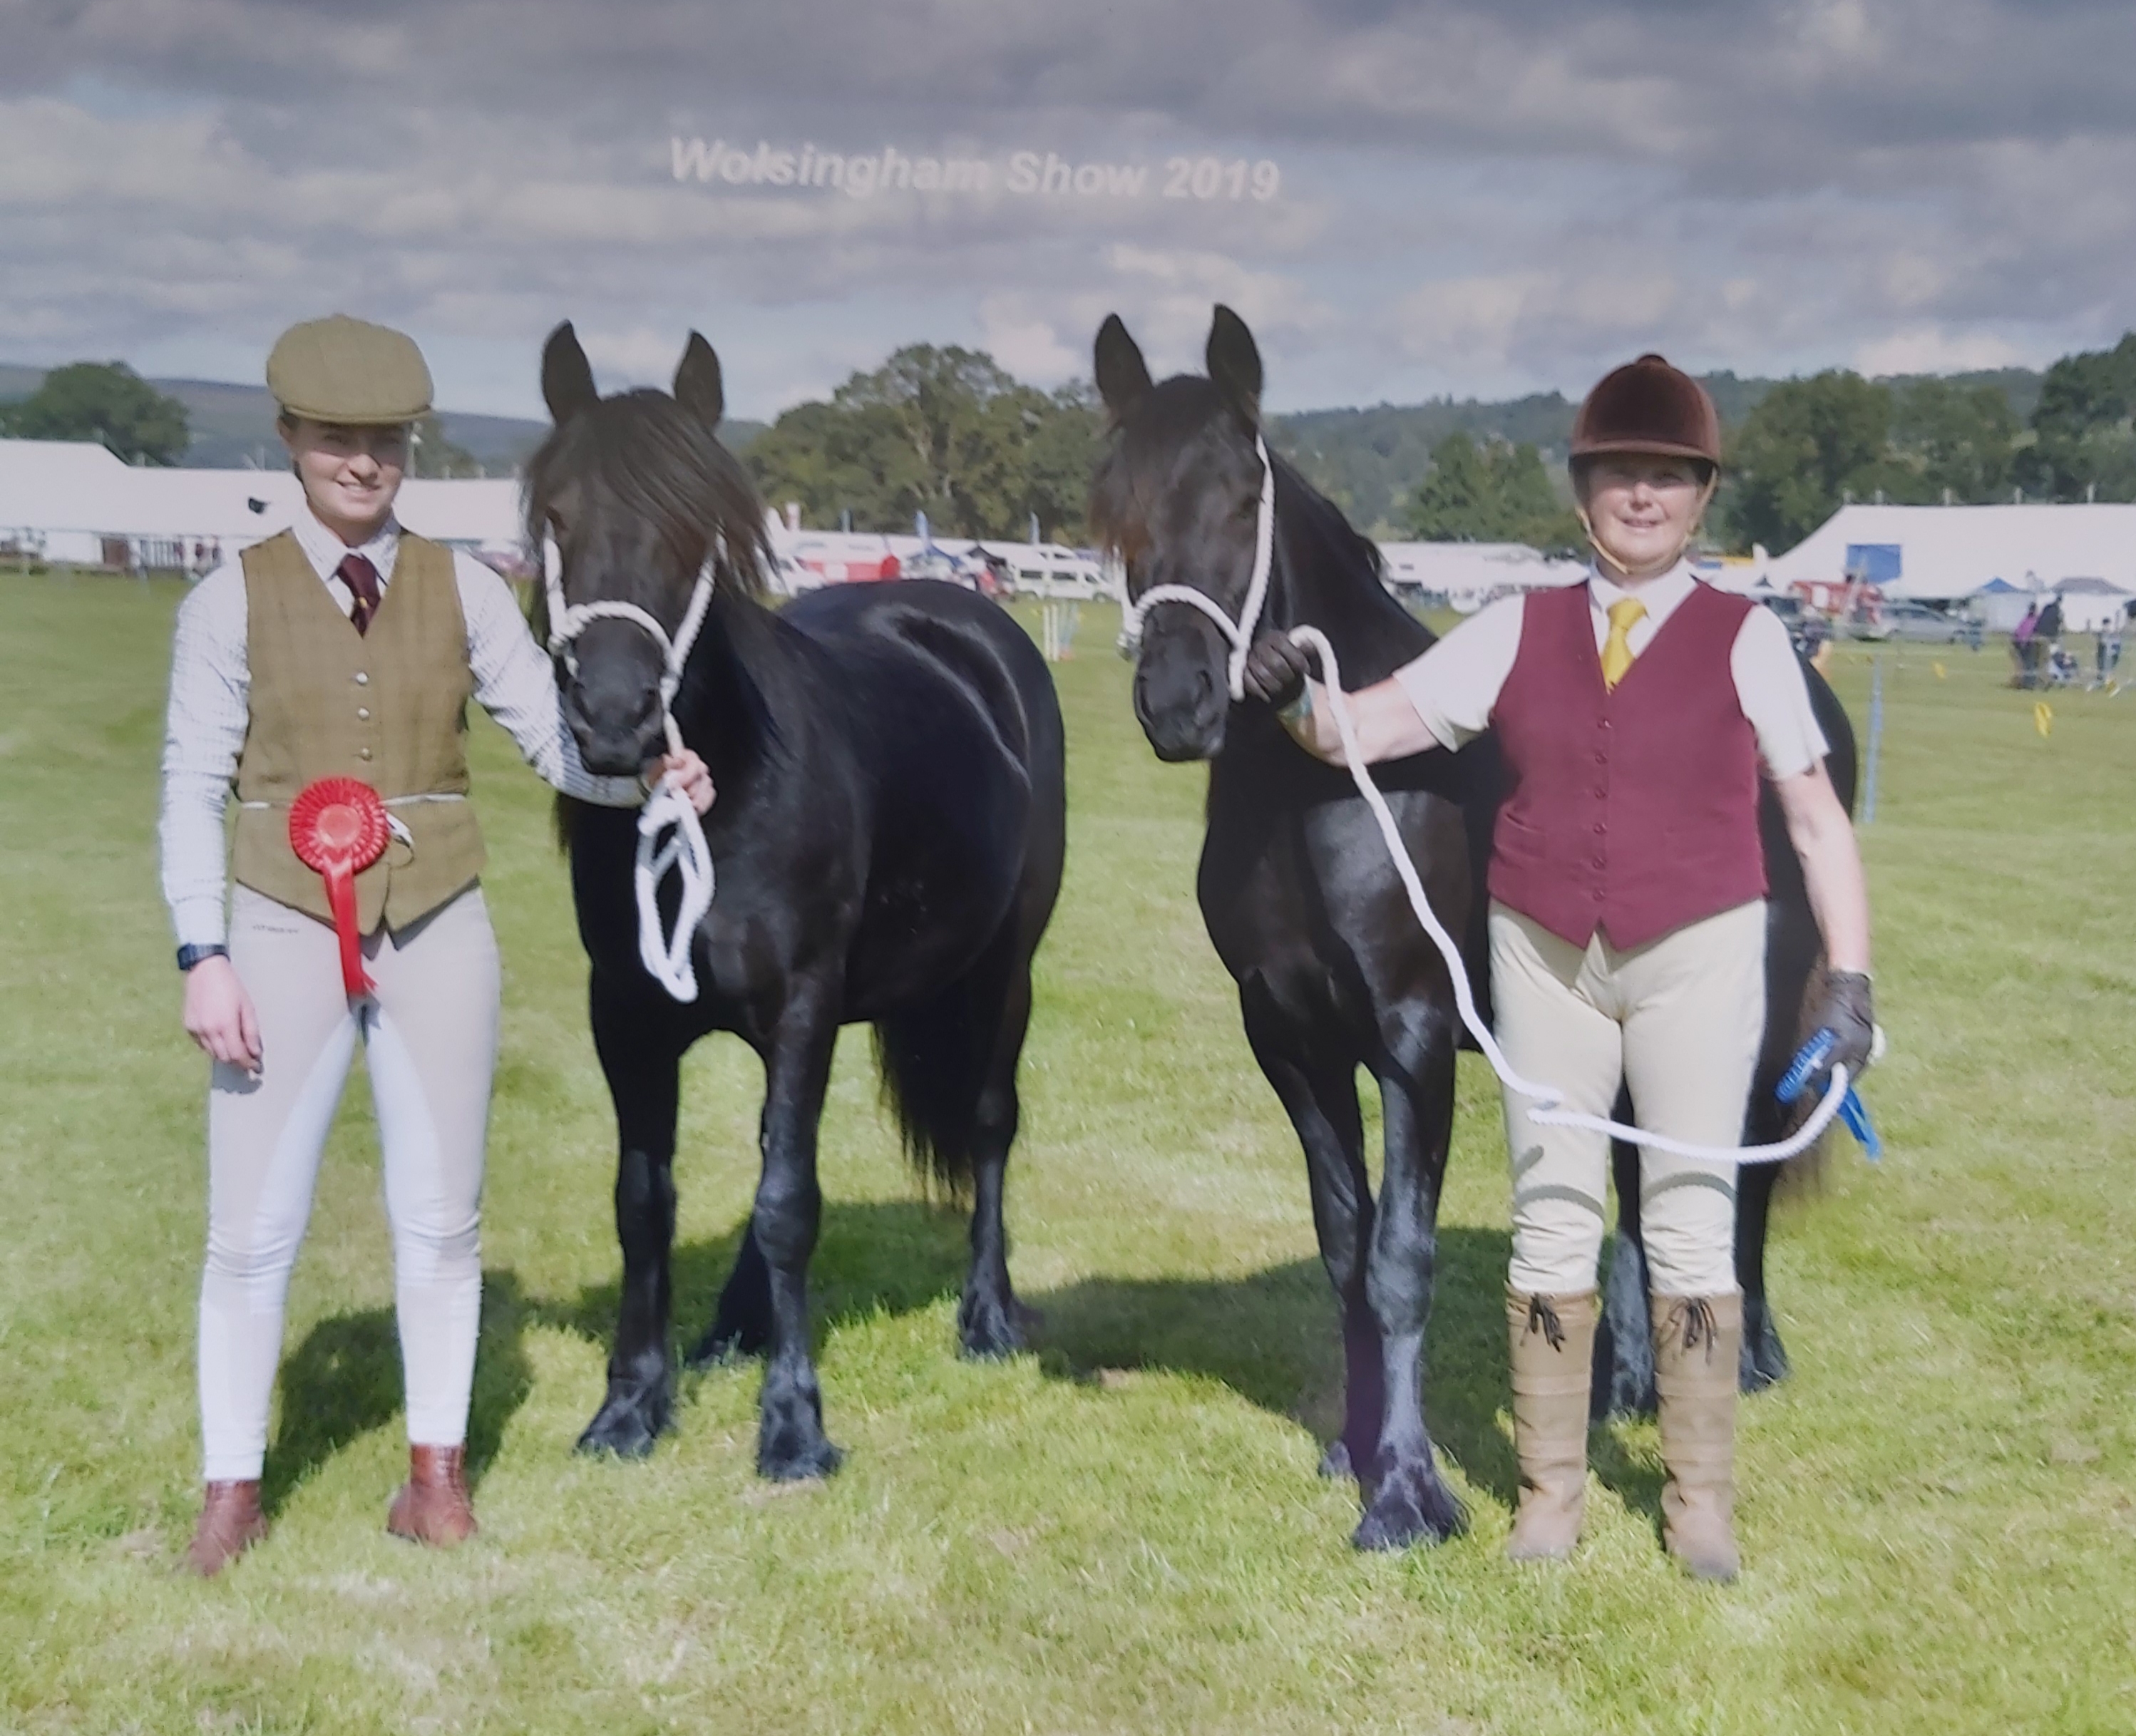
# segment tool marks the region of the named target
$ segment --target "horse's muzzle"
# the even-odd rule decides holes
[[[586,682],[570,682],[563,695],[563,711],[587,771],[599,776],[635,776],[647,763],[667,751],[659,690],[656,684],[620,695],[590,694]]]
[[[1206,659],[1146,657],[1138,667],[1133,693],[1136,715],[1157,757],[1163,762],[1177,763],[1211,759],[1222,749],[1229,706],[1228,695],[1215,670]]]

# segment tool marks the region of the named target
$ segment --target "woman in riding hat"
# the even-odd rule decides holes
[[[392,515],[413,420],[430,408],[431,378],[410,338],[340,315],[293,327],[276,343],[265,371],[304,501],[291,527],[216,569],[181,606],[174,636],[160,822],[163,886],[179,944],[186,1030],[213,1060],[209,1105],[209,1229],[199,1317],[199,1381],[207,1491],[187,1564],[210,1575],[265,1533],[260,1484],[288,1279],[307,1221],[321,1152],[357,1041],[365,1044],[382,1151],[411,1467],[387,1520],[393,1534],[430,1544],[458,1543],[476,1530],[461,1464],[480,1308],[478,1203],[498,1021],[499,960],[478,878],[485,854],[468,794],[464,705],[472,697],[502,724],[541,776],[578,799],[622,807],[643,800],[642,781],[590,777],[561,716],[553,674],[502,579],[478,561],[402,530]],[[354,879],[355,918],[371,993],[348,992],[323,878],[298,858],[289,835],[292,802],[326,777],[354,778],[383,797],[394,841]],[[713,793],[701,761],[685,753],[647,770],[672,776],[702,812]],[[224,811],[233,786],[240,802],[229,868],[236,882],[226,923]]]
[[[1570,448],[1572,484],[1596,555],[1585,583],[1493,604],[1386,681],[1348,696],[1366,761],[1400,758],[1496,729],[1511,783],[1493,834],[1488,924],[1497,1036],[1514,1071],[1564,1088],[1566,1108],[1605,1116],[1628,1082],[1640,1127],[1715,1148],[1737,1146],[1763,1029],[1766,886],[1758,822],[1760,774],[1777,793],[1825,943],[1828,985],[1818,1021],[1839,1037],[1830,1061],[1858,1074],[1872,1045],[1867,895],[1850,821],[1825,774],[1826,745],[1784,625],[1770,611],[1699,581],[1683,557],[1719,475],[1719,418],[1703,387],[1654,354],[1605,376],[1577,412]],[[1517,1559],[1562,1557],[1580,1535],[1608,1144],[1603,1134],[1535,1123],[1528,1099],[1507,1090],[1503,1103],[1512,1165],[1513,1239],[1507,1304],[1522,1497],[1507,1550]],[[1742,1312],[1733,1263],[1736,1170],[1643,1149],[1640,1210],[1653,1289],[1667,1548],[1700,1578],[1733,1578],[1733,1438]],[[1302,746],[1339,764],[1341,742],[1305,653],[1283,635],[1259,643],[1248,665],[1248,688],[1279,707]]]

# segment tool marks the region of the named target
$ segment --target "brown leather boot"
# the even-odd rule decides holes
[[[182,1567],[202,1578],[211,1578],[254,1543],[265,1540],[268,1529],[260,1504],[260,1481],[254,1479],[207,1481],[202,1510],[194,1535],[183,1558]]]
[[[1507,1554],[1514,1560],[1556,1559],[1569,1555],[1579,1538],[1583,1515],[1593,1346],[1598,1311],[1596,1292],[1551,1296],[1520,1294],[1509,1287],[1507,1294],[1515,1444],[1522,1486]]]
[[[1651,1297],[1662,1454],[1668,1477],[1661,1502],[1664,1544],[1696,1578],[1729,1581],[1740,1571],[1740,1559],[1732,1530],[1734,1439],[1742,1317],[1740,1292],[1702,1297]]]
[[[464,1474],[464,1447],[411,1445],[409,1481],[397,1492],[388,1515],[387,1529],[393,1535],[434,1546],[453,1546],[474,1535],[478,1529]]]

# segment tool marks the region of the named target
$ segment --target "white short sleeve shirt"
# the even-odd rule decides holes
[[[1394,674],[1434,739],[1451,750],[1485,731],[1518,652],[1526,599],[1516,596],[1493,602]],[[1804,676],[1784,623],[1769,609],[1755,606],[1746,614],[1731,649],[1731,672],[1744,714],[1753,726],[1764,775],[1774,780],[1799,775],[1823,759],[1830,748],[1814,714]],[[1636,595],[1648,613],[1628,631],[1628,642],[1636,659],[1698,581],[1687,563],[1670,571],[1634,589],[1620,588],[1591,568],[1586,583],[1598,652],[1607,639],[1609,606],[1624,597]]]

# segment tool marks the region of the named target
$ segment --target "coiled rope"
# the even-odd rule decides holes
[[[639,925],[639,950],[643,967],[677,1001],[689,1002],[697,997],[697,987],[691,958],[692,936],[713,900],[716,877],[699,817],[690,801],[664,776],[639,810],[634,880]],[[683,619],[672,637],[652,614],[634,604],[614,599],[569,605],[563,593],[561,555],[553,540],[544,540],[545,579],[550,626],[548,652],[561,658],[574,679],[579,671],[572,643],[595,621],[609,618],[631,622],[651,635],[660,649],[664,666],[659,685],[663,727],[670,754],[680,754],[684,744],[672,710],[683,668],[710,605],[716,556],[707,560],[697,578]],[[658,887],[671,872],[680,875],[680,895],[672,932],[663,933],[658,903]]]

